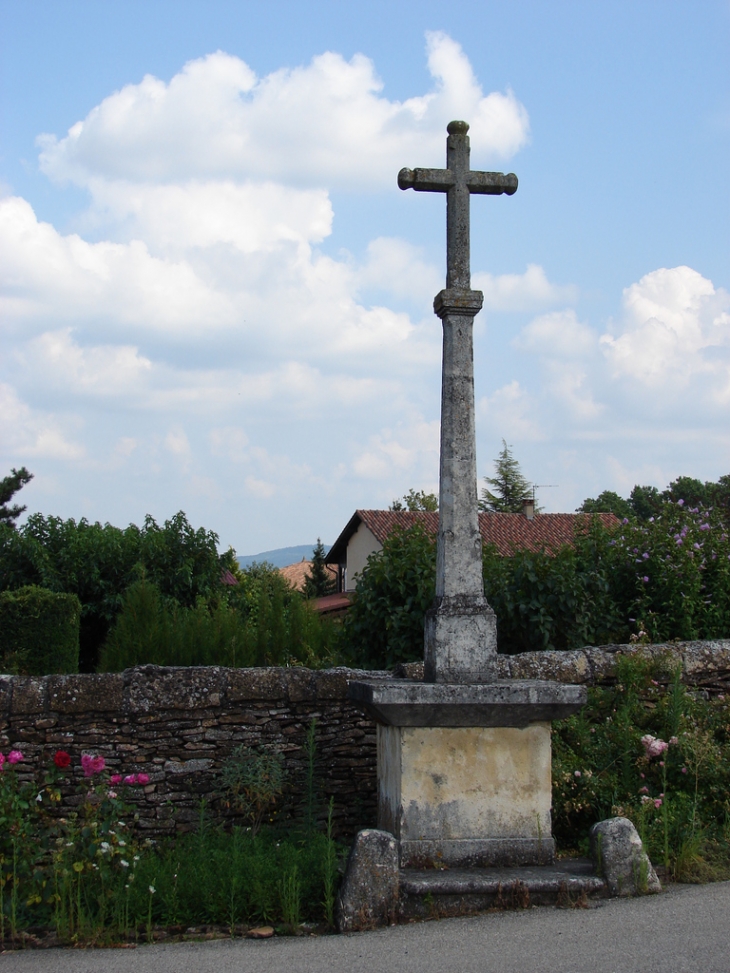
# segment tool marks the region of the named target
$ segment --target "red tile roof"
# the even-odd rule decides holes
[[[305,559],[300,561],[279,569],[279,573],[283,576],[291,587],[302,592],[307,579],[311,572],[312,562]],[[327,564],[327,569],[333,581],[337,579],[337,568]]]
[[[606,527],[616,526],[619,522],[613,514],[605,513],[592,515],[580,514],[536,514],[531,521],[524,514],[490,513],[479,513],[480,532],[484,544],[494,544],[502,555],[509,555],[516,549],[538,550],[542,548],[554,549],[573,542],[576,528],[590,516],[598,517]],[[372,510],[358,510],[329,552],[327,561],[336,563],[344,553],[350,538],[361,522],[367,526],[381,545],[397,526],[405,529],[417,523],[422,525],[429,534],[436,536],[438,529],[438,513]]]

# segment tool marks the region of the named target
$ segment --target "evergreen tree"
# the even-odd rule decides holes
[[[303,592],[304,596],[308,599],[321,597],[336,592],[336,582],[327,568],[325,561],[326,551],[319,537],[313,553],[310,572],[305,581]]]
[[[0,480],[0,524],[15,528],[15,521],[26,509],[25,505],[21,506],[17,505],[9,506],[9,502],[18,491],[34,477],[29,473],[25,467],[18,469],[12,468],[10,476]]]
[[[423,491],[415,491],[412,487],[402,498],[394,500],[389,507],[389,511],[419,511],[434,512],[438,511],[438,498],[436,494]]]
[[[494,492],[487,488],[483,488],[478,508],[483,511],[509,513],[521,513],[523,508],[523,500],[532,495],[531,485],[522,474],[518,461],[513,457],[511,447],[502,439],[503,448],[495,462],[495,477],[484,477],[485,482],[492,487]],[[534,512],[539,512],[537,506]]]

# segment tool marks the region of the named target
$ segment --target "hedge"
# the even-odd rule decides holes
[[[81,605],[77,595],[53,592],[38,586],[26,586],[18,589],[0,592],[0,665],[5,672],[16,672],[33,675],[79,672],[79,640]]]

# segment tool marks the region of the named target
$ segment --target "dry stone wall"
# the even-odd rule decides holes
[[[151,777],[138,802],[140,829],[155,837],[194,827],[203,797],[217,814],[226,814],[216,791],[216,773],[237,745],[265,746],[283,754],[290,783],[279,813],[288,818],[299,814],[308,764],[306,745],[307,732],[315,721],[315,781],[320,812],[333,797],[335,827],[338,834],[349,839],[358,829],[376,825],[376,758],[375,725],[346,699],[348,679],[389,675],[345,669],[314,671],[301,668],[231,669],[217,667],[173,668],[142,666],[117,674],[60,675],[41,677],[0,676],[0,750],[21,749],[26,760],[17,766],[23,775],[48,764],[58,748],[71,753],[78,774],[81,753],[103,754],[111,771],[126,774],[145,772]],[[730,640],[647,646],[606,646],[566,652],[539,652],[499,657],[499,678],[552,679],[589,685],[612,681],[618,656],[640,652],[681,666],[685,681],[711,693],[730,692]],[[395,677],[422,678],[421,663],[402,667]]]

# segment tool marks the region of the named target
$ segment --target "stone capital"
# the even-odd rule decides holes
[[[474,317],[481,309],[483,304],[483,292],[459,288],[448,288],[439,292],[434,299],[434,311],[438,317],[442,319],[451,314]]]

